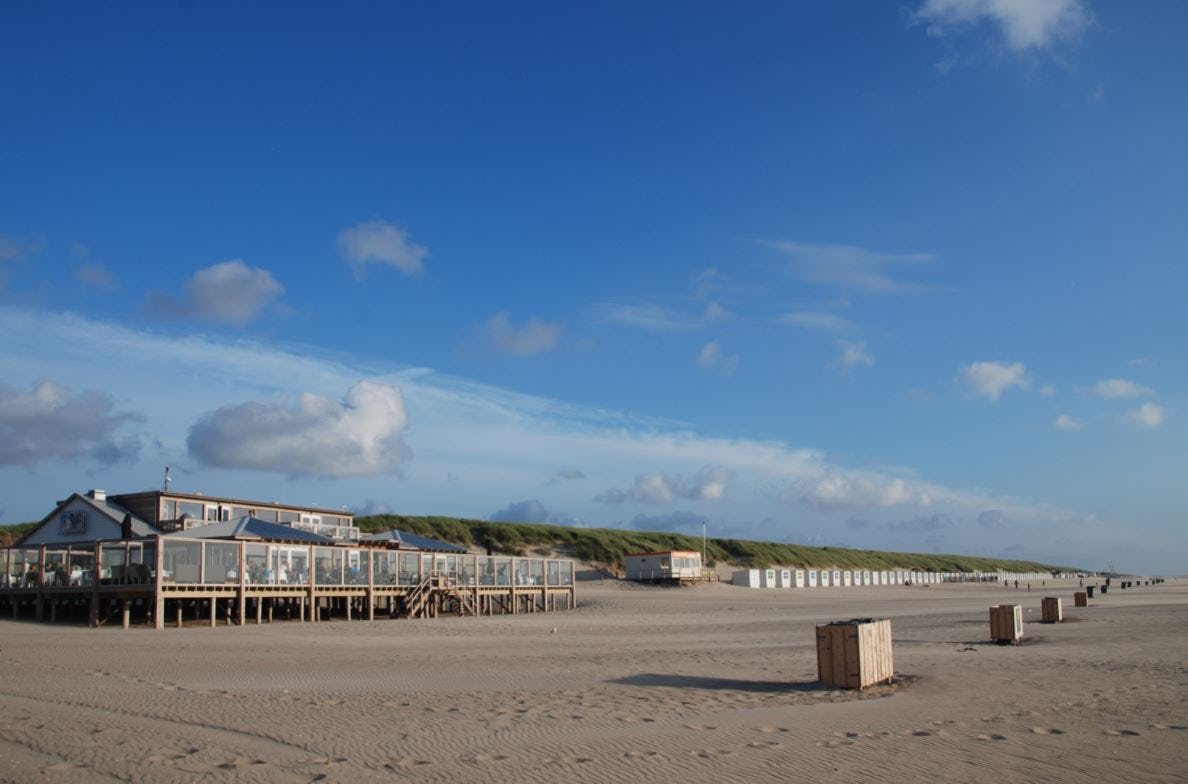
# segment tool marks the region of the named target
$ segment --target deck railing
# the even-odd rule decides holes
[[[99,586],[247,586],[308,587],[312,578],[314,587],[414,587],[428,574],[437,573],[452,586],[480,588],[573,587],[575,570],[571,560],[561,559],[430,553],[349,546],[319,546],[198,539],[171,535],[139,540],[104,541],[86,545],[0,548],[0,590],[65,589]]]

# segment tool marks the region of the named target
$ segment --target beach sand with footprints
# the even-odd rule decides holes
[[[281,782],[405,780],[452,782],[811,781],[908,781],[1181,782],[1188,777],[1188,583],[1112,591],[1086,608],[1072,607],[1076,580],[1018,592],[991,585],[760,591],[719,584],[683,589],[583,582],[577,611],[512,617],[304,624],[124,631],[0,621],[0,781]],[[856,693],[817,686],[814,625],[858,616],[892,618],[897,684]],[[1025,644],[1004,647],[988,644],[988,605],[1016,601],[1025,607]],[[1066,623],[1038,624],[1040,600],[1046,593],[1064,598]]]

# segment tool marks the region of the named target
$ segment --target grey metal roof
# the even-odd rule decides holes
[[[245,516],[237,519],[206,524],[189,529],[168,534],[166,538],[243,539],[266,541],[295,542],[315,544],[336,544],[335,540],[315,533],[250,517]]]
[[[372,534],[362,534],[361,539],[366,542],[379,543],[395,542],[402,547],[430,551],[442,552],[463,553],[467,552],[466,548],[453,544],[397,529],[392,529],[388,531]]]

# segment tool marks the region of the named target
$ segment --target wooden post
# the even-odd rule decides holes
[[[130,611],[129,602],[126,598],[120,599],[122,628],[126,630],[130,628]]]
[[[217,602],[218,600],[216,595],[212,595],[210,600],[209,617],[209,624],[211,628],[215,628],[217,624]]]
[[[262,625],[263,599],[260,597],[256,597],[254,601],[255,603],[255,619],[256,625]]]
[[[178,599],[176,609],[176,624],[178,629],[183,628],[183,606],[184,602]]]
[[[163,566],[164,562],[162,537],[157,534],[156,539],[154,587],[154,629],[161,630],[165,628],[165,600],[163,590]]]
[[[368,550],[361,550],[361,555],[366,554],[368,563],[367,574],[368,581],[366,594],[367,610],[367,617],[368,621],[374,621],[374,562],[375,556],[378,551]]]
[[[240,626],[245,625],[246,601],[246,543],[241,540],[238,544],[238,574],[239,582],[237,590],[237,622]]]
[[[89,610],[89,623],[92,628],[97,628],[99,624],[99,585],[102,566],[101,560],[102,556],[102,551],[100,543],[96,542],[94,546],[94,554],[90,603]]]
[[[39,547],[39,566],[37,580],[35,602],[35,618],[38,622],[43,620],[44,612],[43,607],[44,589],[46,574],[46,549],[44,544]]]
[[[310,622],[315,622],[318,620],[317,615],[315,583],[316,581],[316,572],[314,556],[315,552],[313,545],[308,545],[308,571],[309,613],[309,618]]]

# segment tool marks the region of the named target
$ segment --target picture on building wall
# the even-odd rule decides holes
[[[87,515],[85,511],[64,511],[60,516],[59,534],[64,535],[78,535],[87,533]]]

